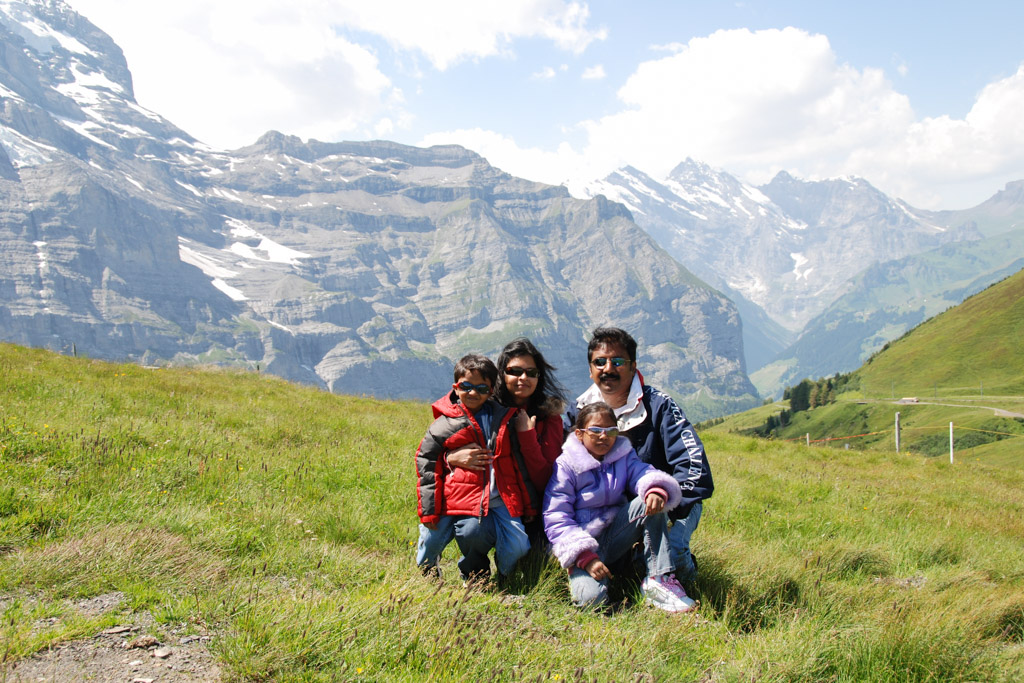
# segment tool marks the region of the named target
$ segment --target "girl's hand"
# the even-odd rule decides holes
[[[598,581],[606,579],[611,579],[612,575],[607,566],[599,559],[595,559],[588,563],[585,569],[591,577]]]
[[[523,410],[519,410],[515,417],[515,427],[518,432],[523,432],[535,429],[536,421],[536,416],[530,416]]]
[[[665,500],[658,493],[650,492],[645,498],[645,506],[646,504],[645,514],[649,516],[662,512],[665,505]]]
[[[492,460],[492,456],[488,451],[477,444],[470,444],[449,452],[447,456],[448,464],[452,467],[458,467],[473,471],[484,471]]]

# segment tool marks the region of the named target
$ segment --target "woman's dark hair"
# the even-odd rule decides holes
[[[538,369],[537,387],[529,399],[526,407],[528,414],[545,416],[562,412],[565,401],[565,390],[553,375],[556,368],[547,363],[540,351],[525,336],[510,341],[500,353],[497,363],[499,378],[496,386],[495,399],[504,406],[515,406],[515,401],[505,382],[504,372],[510,361],[517,357],[527,355],[532,357]]]
[[[600,401],[589,404],[580,409],[574,424],[574,428],[579,429],[584,429],[594,414],[603,414],[609,417],[613,423],[617,423],[614,411],[606,402]]]

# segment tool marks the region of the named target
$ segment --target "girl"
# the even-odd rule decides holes
[[[647,573],[641,585],[646,603],[670,612],[687,612],[696,606],[675,579],[668,541],[666,511],[678,505],[681,499],[681,489],[674,478],[640,461],[628,440],[619,436],[614,414],[608,403],[596,402],[583,407],[577,415],[574,433],[569,435],[545,492],[543,507],[544,527],[553,552],[563,567],[569,570],[569,585],[573,603],[581,607],[601,606],[608,602],[608,582],[612,577],[607,565],[627,555],[634,543],[643,538]]]

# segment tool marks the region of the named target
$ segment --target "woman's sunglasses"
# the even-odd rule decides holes
[[[537,378],[539,375],[539,370],[536,368],[507,367],[504,373],[518,378],[524,374],[529,378]]]

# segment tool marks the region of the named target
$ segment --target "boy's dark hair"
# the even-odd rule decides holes
[[[600,327],[593,330],[592,337],[588,345],[588,362],[592,359],[594,351],[599,344],[616,344],[622,346],[626,351],[629,356],[629,361],[636,361],[637,342],[630,334],[620,328],[612,327]]]
[[[591,417],[597,414],[607,415],[613,423],[617,423],[614,412],[610,405],[602,401],[598,401],[584,406],[578,413],[574,424],[574,428],[579,429],[584,429]]]
[[[495,399],[504,406],[515,406],[514,400],[504,380],[504,372],[510,361],[518,357],[527,355],[532,357],[538,369],[537,387],[527,403],[527,412],[532,415],[546,415],[560,412],[565,401],[565,390],[552,374],[556,368],[547,363],[540,351],[525,336],[510,341],[504,348],[498,358],[497,367],[499,378],[495,392]]]
[[[454,368],[453,381],[457,382],[463,377],[475,371],[480,373],[483,378],[489,382],[492,388],[496,385],[498,374],[497,369],[493,362],[485,356],[478,354],[468,354],[459,359]]]

